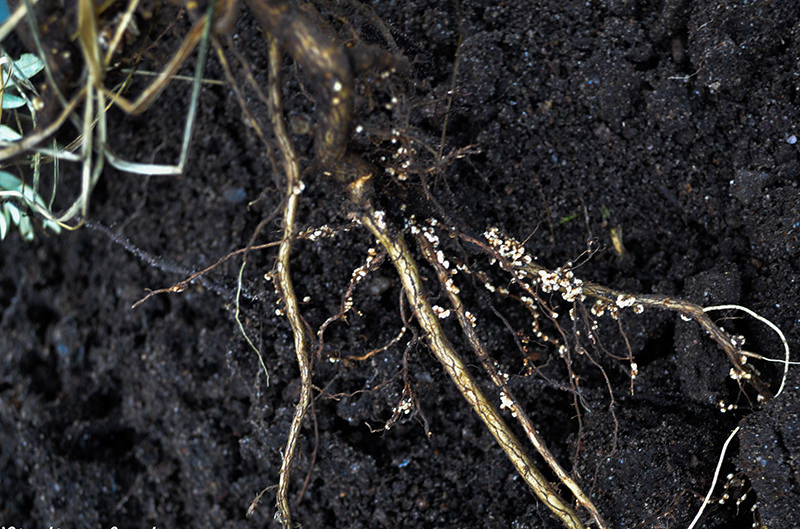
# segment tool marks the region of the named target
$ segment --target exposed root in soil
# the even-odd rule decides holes
[[[489,226],[480,238],[453,224],[432,196],[421,172],[423,202],[442,213],[447,223],[432,217],[422,222],[402,211],[386,211],[377,206],[376,179],[385,172],[352,147],[352,138],[357,75],[370,72],[386,78],[408,67],[385,25],[370,10],[364,11],[383,35],[393,52],[355,40],[344,45],[310,8],[301,8],[286,0],[247,0],[247,5],[264,30],[270,62],[266,101],[285,176],[281,241],[249,246],[231,253],[172,286],[150,292],[133,307],[157,294],[178,292],[234,256],[277,246],[277,258],[269,275],[279,295],[279,309],[289,322],[300,378],[300,389],[283,452],[276,495],[277,517],[285,527],[294,527],[289,487],[304,418],[312,403],[312,333],[303,317],[291,274],[290,261],[296,240],[311,236],[298,229],[298,212],[304,187],[301,163],[287,129],[281,93],[282,48],[310,75],[317,108],[313,166],[333,181],[346,201],[349,217],[379,243],[380,249],[371,251],[364,266],[355,270],[339,311],[317,330],[317,356],[322,356],[324,331],[330,323],[343,318],[353,305],[352,292],[360,280],[381,265],[385,256],[390,260],[422,337],[466,402],[485,425],[525,483],[568,529],[583,529],[586,525],[577,509],[584,509],[593,523],[603,529],[610,526],[573,475],[558,462],[508,384],[509,379],[476,332],[477,321],[469,311],[454,278],[460,270],[477,278],[489,292],[515,300],[530,312],[535,338],[555,348],[568,374],[576,412],[580,416],[578,379],[573,370],[571,354],[581,354],[580,332],[594,344],[593,327],[605,313],[616,321],[621,311],[629,309],[638,314],[648,308],[666,309],[696,322],[725,353],[731,365],[730,378],[738,382],[745,397],[754,393],[759,402],[781,395],[790,363],[787,339],[773,323],[739,305],[702,306],[669,296],[629,293],[578,279],[571,263],[553,270],[537,264],[523,243]],[[85,218],[89,194],[106,160],[119,169],[150,174],[180,173],[186,160],[205,54],[212,42],[237,99],[274,165],[269,139],[249,109],[218,42],[235,18],[237,1],[211,2],[204,15],[198,17],[178,50],[152,83],[132,102],[104,85],[106,67],[128,26],[138,1],[132,1],[123,15],[104,57],[98,47],[98,31],[92,2],[79,1],[79,41],[86,65],[86,84],[69,101],[61,95],[63,109],[48,128],[0,151],[0,160],[32,150],[69,119],[81,130],[80,156],[59,155],[82,163],[82,194],[64,215],[56,217],[43,208],[37,213],[70,229],[77,226],[66,223],[79,215]],[[105,107],[113,104],[132,114],[145,109],[160,93],[190,53],[199,46],[200,52],[180,158],[176,165],[160,166],[127,162],[115,156],[106,142]],[[771,327],[779,336],[785,350],[782,381],[775,391],[766,378],[747,358],[771,360],[743,349],[743,340],[724,331],[708,314],[719,310],[739,310]],[[498,394],[488,397],[440,322],[455,313],[461,333],[459,340],[467,344]],[[457,240],[490,264],[493,274],[504,274],[503,286],[496,286],[485,272],[460,262],[452,250],[440,241],[440,235]],[[390,342],[363,355],[348,355],[348,361],[363,361],[399,342],[412,324],[403,316],[404,327]],[[691,526],[696,525],[713,492],[727,447],[739,428],[726,439],[712,486]],[[463,33],[461,29],[454,62],[446,116],[451,108]],[[432,150],[438,166],[429,172],[441,171],[448,120],[444,120],[439,148]],[[529,444],[524,444],[502,416],[505,409],[517,420]],[[560,323],[558,309],[566,306],[574,329],[572,339]],[[628,344],[629,354],[619,359],[628,362],[632,393],[638,367]],[[404,359],[404,402],[415,400]],[[420,254],[437,280],[426,283],[417,259]],[[431,304],[433,290],[445,294],[449,307]],[[540,470],[529,453],[532,446],[550,470]],[[603,374],[613,403],[613,387],[602,367],[589,355],[590,360]],[[572,496],[566,498],[550,480],[551,472]],[[249,85],[261,93],[249,68],[245,68]],[[399,407],[383,428],[387,430],[400,414]],[[411,248],[406,241],[407,234],[417,245]],[[310,482],[310,469],[300,495]],[[458,157],[467,153],[466,148],[452,155]],[[262,491],[250,507],[254,510]],[[83,116],[76,114],[81,103]]]
[[[311,367],[309,355],[309,339],[306,325],[302,318],[294,288],[290,268],[290,259],[293,243],[296,236],[296,216],[301,193],[304,185],[300,177],[300,167],[298,159],[287,133],[283,115],[280,78],[281,54],[276,40],[271,37],[268,39],[270,72],[268,88],[272,126],[284,160],[284,171],[286,175],[287,187],[283,217],[283,236],[273,274],[273,280],[280,295],[284,313],[290,323],[294,339],[294,346],[301,377],[300,393],[291,424],[280,470],[277,497],[278,512],[283,526],[292,527],[290,502],[288,497],[292,464],[296,450],[301,426],[311,399]]]
[[[275,34],[299,64],[307,68],[322,84],[318,95],[325,98],[318,115],[320,122],[315,145],[323,170],[341,183],[350,199],[353,215],[380,243],[393,263],[415,317],[423,332],[430,348],[461,393],[495,438],[520,475],[540,499],[566,527],[577,529],[584,526],[578,515],[562,498],[528,456],[524,447],[477,384],[447,337],[438,320],[454,310],[463,333],[487,374],[500,392],[501,408],[508,408],[521,424],[531,444],[600,528],[607,527],[600,513],[579,486],[554,458],[507,386],[507,378],[493,363],[474,331],[475,324],[459,297],[434,230],[410,226],[424,257],[436,272],[442,290],[446,292],[452,308],[435,310],[430,303],[415,260],[402,232],[393,227],[386,213],[373,205],[373,181],[376,169],[356,155],[348,152],[348,139],[352,117],[353,77],[341,56],[342,51],[331,44],[335,39],[313,25],[312,20],[284,3],[249,0],[266,32]],[[651,295],[633,295],[577,279],[569,266],[553,272],[534,263],[520,242],[492,230],[484,234],[489,244],[452,228],[449,235],[461,238],[487,252],[542,309],[549,308],[539,295],[538,291],[559,293],[564,301],[578,305],[588,298],[597,300],[592,311],[597,317],[607,310],[615,319],[619,310],[631,307],[638,313],[646,307],[666,308],[696,320],[727,354],[732,365],[732,377],[745,380],[756,389],[760,398],[768,398],[768,387],[752,366],[743,363],[740,346],[710,319],[702,307],[671,297]],[[287,526],[291,519],[286,498],[288,474],[300,425],[307,403],[310,379],[305,338],[297,339],[306,331],[295,312],[291,318],[303,387],[284,456],[278,498],[280,517]],[[289,141],[285,130],[274,118],[281,108],[273,104],[273,129],[286,157]],[[291,280],[286,274],[277,278],[282,297],[288,305],[287,292],[291,292]],[[286,205],[284,226],[294,220],[294,206]],[[271,69],[279,57],[274,43],[270,45]],[[297,188],[290,184],[287,201],[296,199]],[[563,336],[554,313],[547,315]],[[636,377],[637,365],[631,360],[631,379]],[[297,176],[289,173],[288,182],[297,182]],[[391,60],[381,59],[380,64],[391,64]],[[282,249],[288,247],[286,234]],[[287,172],[297,172],[296,168],[287,168]],[[280,101],[273,94],[271,101]]]

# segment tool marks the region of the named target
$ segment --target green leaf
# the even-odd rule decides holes
[[[10,77],[4,67],[2,70],[2,76],[0,76],[0,83],[7,89],[18,84],[18,81],[23,80],[28,81],[32,77],[39,73],[44,67],[44,63],[36,56],[28,53],[21,56],[18,60],[13,62],[14,67],[11,71]]]
[[[17,205],[12,202],[8,201],[0,204],[0,241],[4,238],[10,225],[16,224],[24,240],[32,240],[35,234],[33,226],[28,213],[22,213]],[[49,210],[41,196],[31,186],[23,185],[22,181],[15,176],[5,171],[0,171],[0,190],[13,191],[22,194],[22,199],[29,208],[36,205],[45,210]],[[42,226],[57,234],[61,232],[61,228],[58,223],[44,218]]]
[[[6,216],[5,209],[4,207],[0,209],[0,240],[3,240],[5,238],[8,228],[9,220]]]
[[[61,233],[61,227],[57,223],[50,220],[44,220],[42,225],[46,228],[50,229],[52,232],[57,234]]]
[[[22,139],[22,135],[21,135],[16,131],[5,125],[0,124],[0,140],[8,142],[18,141],[16,140]]]
[[[2,109],[12,109],[19,108],[26,105],[25,99],[15,95],[4,93],[2,101]]]
[[[18,208],[14,204],[6,202],[4,205],[5,210],[8,215],[10,219],[12,224],[18,224],[20,219],[20,213]]]
[[[24,201],[30,205],[35,204],[47,209],[46,205],[42,197],[29,185],[24,185],[16,176],[4,171],[0,171],[0,189],[5,189],[11,191],[15,191],[21,194]]]
[[[14,74],[15,76],[20,75],[20,70],[24,78],[28,80],[44,69],[44,63],[36,55],[28,53],[24,53],[18,60],[14,62],[15,67]]]
[[[21,235],[25,241],[29,241],[33,240],[35,235],[32,223],[28,215],[22,215],[18,224],[18,228]]]
[[[0,171],[0,189],[11,190],[19,191],[22,186],[22,182],[15,176],[5,171]]]

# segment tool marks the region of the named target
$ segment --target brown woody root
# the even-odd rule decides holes
[[[745,380],[764,398],[770,398],[773,394],[767,383],[761,380],[753,367],[742,362],[742,351],[731,336],[714,323],[705,308],[682,299],[654,294],[635,294],[620,291],[594,283],[575,279],[569,269],[552,271],[538,264],[527,256],[521,243],[509,237],[498,237],[498,232],[489,230],[486,235],[489,242],[455,231],[454,235],[477,246],[492,256],[504,270],[512,274],[513,281],[538,300],[537,288],[545,287],[545,291],[558,292],[568,301],[581,301],[584,297],[594,299],[613,313],[622,308],[633,307],[638,310],[647,307],[671,310],[680,314],[685,318],[695,320],[725,352],[733,366],[732,371],[736,378]]]
[[[402,233],[389,226],[383,212],[375,209],[372,201],[371,182],[378,170],[348,150],[353,107],[354,71],[377,66],[390,70],[396,62],[381,50],[364,48],[349,52],[301,11],[285,0],[247,0],[248,5],[270,38],[270,107],[275,135],[279,142],[287,175],[287,196],[284,211],[284,232],[274,277],[293,331],[302,386],[281,467],[277,503],[282,524],[292,526],[288,498],[289,477],[301,424],[309,403],[311,387],[308,337],[297,304],[289,271],[291,244],[296,235],[294,225],[301,186],[298,160],[289,141],[282,115],[278,74],[280,59],[275,38],[315,80],[319,98],[318,125],[315,143],[317,160],[324,172],[340,182],[350,199],[356,217],[379,242],[393,262],[415,316],[427,339],[430,348],[461,393],[495,438],[520,475],[547,507],[570,529],[581,529],[585,526],[570,505],[563,500],[530,458],[495,406],[486,398],[447,338],[427,297],[417,266]],[[546,281],[550,291],[559,291],[567,302],[592,298],[614,310],[635,305],[665,308],[696,320],[726,352],[737,374],[749,381],[761,395],[768,395],[768,388],[751,368],[740,360],[741,352],[733,340],[710,319],[702,307],[670,297],[650,295],[632,295],[591,283],[573,281],[571,271],[550,271],[532,261],[512,258],[523,246],[512,239],[487,237],[488,242],[459,233],[454,233],[488,253],[535,299],[539,300],[538,292]],[[419,243],[425,257],[437,271],[467,339],[493,383],[500,389],[501,402],[516,416],[533,446],[601,528],[607,527],[599,512],[577,484],[557,462],[508,388],[504,377],[492,362],[477,337],[457,293],[447,288],[447,277],[424,239],[420,238]]]
[[[382,212],[367,207],[359,219],[387,251],[402,282],[406,295],[418,322],[426,334],[429,346],[463,396],[496,439],[519,474],[551,511],[570,529],[580,529],[584,526],[574,511],[559,495],[530,459],[524,447],[505,422],[497,409],[485,396],[468,371],[466,366],[445,335],[436,315],[427,299],[417,265],[401,233],[394,234],[385,223]]]
[[[299,200],[303,185],[300,176],[299,162],[288,135],[282,111],[282,101],[280,89],[280,78],[281,54],[276,40],[269,37],[269,84],[268,89],[272,124],[283,158],[287,181],[287,187],[283,218],[283,237],[280,246],[273,277],[277,289],[284,304],[284,312],[291,326],[294,337],[294,345],[301,377],[301,387],[283,456],[279,477],[277,500],[278,513],[282,524],[287,527],[291,527],[291,513],[288,496],[292,463],[296,450],[303,418],[310,403],[311,393],[311,369],[309,357],[309,338],[299,310],[299,305],[295,294],[290,271],[290,259],[293,241],[296,235],[295,221]]]
[[[502,403],[501,407],[507,407],[522,427],[532,445],[563,484],[567,486],[582,507],[586,509],[601,529],[608,527],[598,510],[576,482],[557,461],[548,448],[525,411],[519,404],[507,383],[508,375],[500,372],[480,341],[474,328],[474,323],[470,318],[458,294],[458,289],[452,285],[452,279],[448,270],[437,256],[432,242],[424,236],[423,231],[418,231],[415,237],[424,257],[434,269],[457,317],[461,328],[467,340],[492,382],[500,391]]]

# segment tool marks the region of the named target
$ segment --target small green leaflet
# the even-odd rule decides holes
[[[10,225],[17,225],[24,240],[32,240],[34,236],[33,226],[27,213],[22,213],[16,203],[9,201],[5,201],[0,206],[0,240],[5,238]],[[15,176],[5,171],[0,171],[0,192],[9,191],[16,194],[29,206],[36,205],[44,209],[48,209],[41,196],[36,193],[32,187],[23,185],[22,181]],[[44,220],[42,225],[55,233],[60,233],[61,228],[57,223],[50,220]]]
[[[13,62],[13,67],[10,79],[8,77],[8,72],[4,67],[0,84],[6,88],[6,89],[16,85],[19,80],[28,80],[43,70],[44,64],[36,55],[28,53],[24,53],[18,60]]]

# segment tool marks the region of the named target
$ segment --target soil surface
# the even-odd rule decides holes
[[[579,277],[626,291],[677,295],[703,305],[737,303],[751,308],[783,329],[794,352],[800,344],[800,127],[800,8],[795,0],[718,1],[658,0],[450,2],[376,0],[315,3],[319,17],[344,39],[356,38],[390,49],[387,28],[410,67],[386,79],[369,72],[359,77],[354,146],[376,165],[390,169],[376,183],[376,200],[397,226],[412,212],[422,219],[444,211],[463,231],[478,234],[493,226],[521,240],[542,265],[554,268],[573,261]],[[29,528],[274,527],[274,495],[282,451],[300,386],[292,338],[269,280],[275,249],[250,252],[243,275],[240,320],[269,367],[268,381],[234,319],[239,256],[178,293],[156,296],[131,310],[148,289],[167,287],[247,244],[261,220],[270,218],[256,242],[279,240],[283,180],[228,83],[203,85],[188,166],[181,177],[132,175],[107,168],[92,197],[88,228],[55,236],[40,232],[31,244],[9,234],[0,253],[0,525]],[[613,528],[688,527],[709,487],[725,440],[738,424],[700,528],[793,528],[800,518],[800,372],[791,369],[783,395],[763,403],[729,377],[729,360],[694,324],[658,310],[601,317],[594,344],[584,337],[585,354],[570,351],[573,380],[556,348],[531,337],[530,316],[519,303],[488,291],[467,275],[459,276],[463,298],[478,320],[477,329],[559,461],[572,471]],[[423,343],[411,333],[365,360],[346,360],[390,343],[403,326],[400,283],[388,261],[367,276],[354,292],[355,312],[328,327],[314,370],[315,402],[303,428],[291,490],[296,519],[306,527],[376,527],[553,528],[561,526],[533,496]],[[291,270],[305,317],[313,330],[338,311],[352,274],[375,242],[357,225],[332,236],[297,242]],[[303,227],[349,227],[348,203],[313,162],[314,91],[303,71],[285,59],[283,101],[306,172],[300,222]],[[190,84],[174,80],[146,114],[136,117],[111,113],[109,138],[117,154],[140,162],[173,163],[178,158]],[[266,108],[251,87],[233,49],[251,66],[256,83],[266,84],[267,56],[263,33],[243,6],[224,49],[249,110],[275,152]],[[158,70],[192,25],[190,15],[169,4],[157,11],[148,2],[136,16],[140,36],[126,41],[123,54],[141,53],[140,68]],[[760,323],[723,311],[715,314],[726,329],[746,337],[746,348],[771,357],[784,355],[776,335]],[[485,257],[449,241],[444,250],[471,261],[499,286],[509,279]],[[409,383],[418,405],[383,432]],[[444,325],[478,377],[481,371],[450,317]],[[59,199],[68,202],[80,170],[66,167]],[[776,390],[782,368],[751,359]],[[204,77],[226,81],[220,62],[212,51]],[[574,344],[574,328],[562,303],[559,321]],[[447,304],[426,269],[434,303]],[[632,384],[626,339],[639,369]],[[136,77],[129,93],[136,95],[150,79]],[[265,487],[264,497],[248,519],[247,508]],[[80,77],[64,66],[65,86]],[[442,210],[424,198],[423,181]],[[443,161],[436,162],[445,121]],[[180,72],[192,75],[194,56]],[[11,36],[3,46],[24,47]]]

